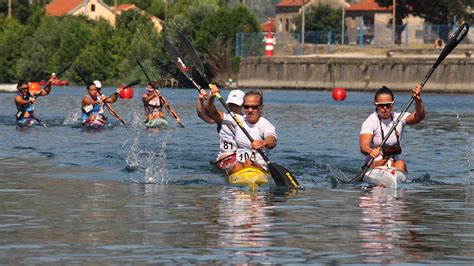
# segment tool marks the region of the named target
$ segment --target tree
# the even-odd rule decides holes
[[[318,32],[325,32],[323,33],[316,34],[312,41],[307,40],[308,42],[323,43],[328,42],[326,32],[336,32],[336,36],[340,36],[339,32],[341,28],[341,10],[336,10],[327,5],[320,5],[316,6],[312,6],[309,10],[305,11],[305,32],[311,31]],[[294,19],[296,28],[295,31],[300,32],[302,25],[302,15],[297,15]]]
[[[341,28],[341,10],[336,10],[327,5],[319,5],[315,7],[314,6],[305,12],[305,31],[339,31]],[[302,20],[302,15],[297,15],[294,19],[297,31],[301,30]]]
[[[4,19],[0,19],[0,62],[2,62],[0,65],[0,83],[5,82],[16,82],[18,79],[16,74],[16,70],[15,66],[17,62],[21,56],[21,47],[24,41],[25,37],[25,27],[20,24],[17,20],[8,18]]]
[[[194,43],[197,49],[204,55],[203,57],[213,76],[218,80],[226,80],[229,78],[235,78],[235,74],[238,70],[239,61],[235,56],[235,36],[237,32],[255,32],[259,31],[259,25],[256,17],[246,6],[238,6],[229,10],[228,8],[219,8],[215,13],[210,15],[205,18],[196,34],[196,38]]]

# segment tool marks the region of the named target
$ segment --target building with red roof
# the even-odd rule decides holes
[[[374,0],[360,0],[345,9],[345,25],[347,29],[347,35],[349,44],[353,44],[360,43],[362,38],[363,44],[368,44],[385,46],[394,44],[394,35],[392,27],[393,8],[391,6],[387,7],[382,7]],[[404,28],[397,28],[398,31],[403,31],[405,32],[398,36],[402,38],[397,42],[402,42],[407,38],[415,41],[416,29],[423,25],[424,20],[418,17],[409,16],[408,18],[404,19],[404,26],[398,26]]]
[[[46,14],[50,16],[62,16],[71,15],[76,16],[83,15],[91,19],[96,20],[101,18],[107,20],[111,25],[115,26],[116,16],[115,10],[100,0],[54,0],[45,6]]]
[[[132,4],[122,4],[115,7],[110,7],[101,0],[54,0],[45,6],[46,14],[50,16],[64,16],[69,15],[78,16],[83,15],[93,20],[104,19],[108,21],[113,26],[115,26],[117,17],[124,12],[133,10],[149,18],[152,22],[157,32],[161,32],[163,28],[163,24],[161,20]]]

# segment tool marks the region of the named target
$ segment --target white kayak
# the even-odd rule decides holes
[[[381,166],[373,168],[369,168],[369,169],[365,174],[363,181],[367,183],[373,184],[379,186],[397,188],[399,184],[406,181],[406,173],[396,168],[386,165],[385,166]]]

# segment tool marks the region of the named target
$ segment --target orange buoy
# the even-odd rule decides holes
[[[41,85],[37,82],[29,82],[29,86],[28,91],[29,89],[30,93],[36,92],[40,92],[41,90]]]
[[[129,87],[130,88],[126,88],[122,90],[119,94],[120,98],[125,99],[129,99],[133,98],[134,92],[133,88]]]
[[[344,88],[338,87],[339,88],[335,88],[332,93],[332,96],[335,101],[344,101],[346,97],[346,92]]]

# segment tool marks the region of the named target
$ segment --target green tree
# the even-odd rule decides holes
[[[224,8],[220,8],[214,13],[206,17],[196,33],[196,38],[194,43],[196,47],[202,54],[207,66],[216,80],[224,81],[230,78],[234,78],[238,70],[239,61],[235,56],[235,37],[237,32],[255,32],[259,31],[259,25],[256,16],[246,7],[240,6],[230,9]]]
[[[339,31],[341,28],[341,10],[336,10],[327,5],[319,5],[311,8],[305,12],[305,31]],[[300,31],[302,23],[302,15],[297,15],[294,19],[296,31]]]
[[[19,79],[16,73],[16,64],[21,56],[21,47],[24,41],[25,37],[25,27],[20,24],[16,19],[5,18],[0,20],[0,62],[2,62],[0,65],[0,82],[15,82]]]

